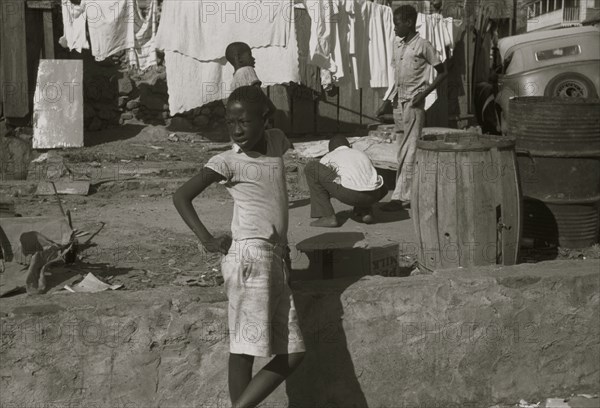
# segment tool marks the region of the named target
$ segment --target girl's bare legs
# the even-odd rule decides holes
[[[252,369],[254,360],[254,356],[239,354],[230,354],[229,359],[228,377],[230,398],[233,404],[242,394],[252,379]]]
[[[304,357],[304,353],[295,353],[284,355],[277,355],[251,379],[239,397],[235,398],[231,390],[237,391],[245,379],[246,372],[244,375],[232,372],[232,370],[245,369],[244,363],[238,364],[238,358],[233,359],[235,364],[232,364],[232,358],[230,357],[229,373],[230,379],[230,391],[233,404],[233,408],[253,408],[261,402],[277,388],[300,364]],[[232,376],[236,377],[237,383],[232,388]],[[252,356],[243,356],[245,357],[253,360]],[[250,363],[250,375],[252,368],[252,363]]]

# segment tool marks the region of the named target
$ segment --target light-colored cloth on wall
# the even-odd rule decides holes
[[[68,0],[63,0],[61,4],[64,33],[59,39],[59,43],[62,47],[67,48],[71,51],[75,50],[81,54],[82,49],[90,49],[86,36],[86,21],[85,0],[79,5],[74,5]]]

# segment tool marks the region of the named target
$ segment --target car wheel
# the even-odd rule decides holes
[[[593,98],[598,97],[593,83],[589,79],[582,75],[577,73],[564,73],[554,78],[547,86],[545,92],[545,96],[558,97],[564,97],[568,98],[572,97],[583,98]]]

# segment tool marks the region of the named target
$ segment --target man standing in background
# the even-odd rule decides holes
[[[398,100],[398,106],[394,111],[394,119],[398,130],[402,129],[404,134],[396,139],[399,146],[398,155],[398,166],[396,184],[391,201],[380,208],[385,211],[402,211],[410,202],[412,178],[416,147],[416,143],[421,135],[425,122],[425,99],[448,76],[437,52],[430,42],[420,37],[416,30],[417,16],[417,11],[413,6],[405,5],[394,10],[394,22],[396,35],[393,60],[395,71],[395,82]],[[434,82],[429,83],[429,69],[431,65],[438,72]],[[392,103],[388,98],[380,109],[381,112]]]

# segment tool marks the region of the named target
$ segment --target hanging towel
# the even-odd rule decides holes
[[[290,32],[293,8],[293,0],[226,0],[218,2],[205,0],[163,0],[160,23],[156,39],[156,48],[168,51],[175,51],[201,61],[213,61],[223,57],[226,47],[233,42],[245,41],[252,49],[275,46],[285,47],[290,39]]]
[[[134,18],[135,47],[128,50],[128,58],[130,67],[136,68],[141,70],[145,70],[151,66],[156,65],[157,61],[156,47],[157,21],[158,14],[157,11],[157,0],[151,0],[146,10],[146,14],[145,18],[136,3]]]
[[[79,5],[74,5],[68,0],[63,0],[61,5],[62,9],[62,17],[64,30],[64,34],[59,38],[59,43],[62,47],[67,48],[71,51],[75,50],[81,54],[82,49],[89,49],[89,44],[86,37],[86,23],[85,0]]]

